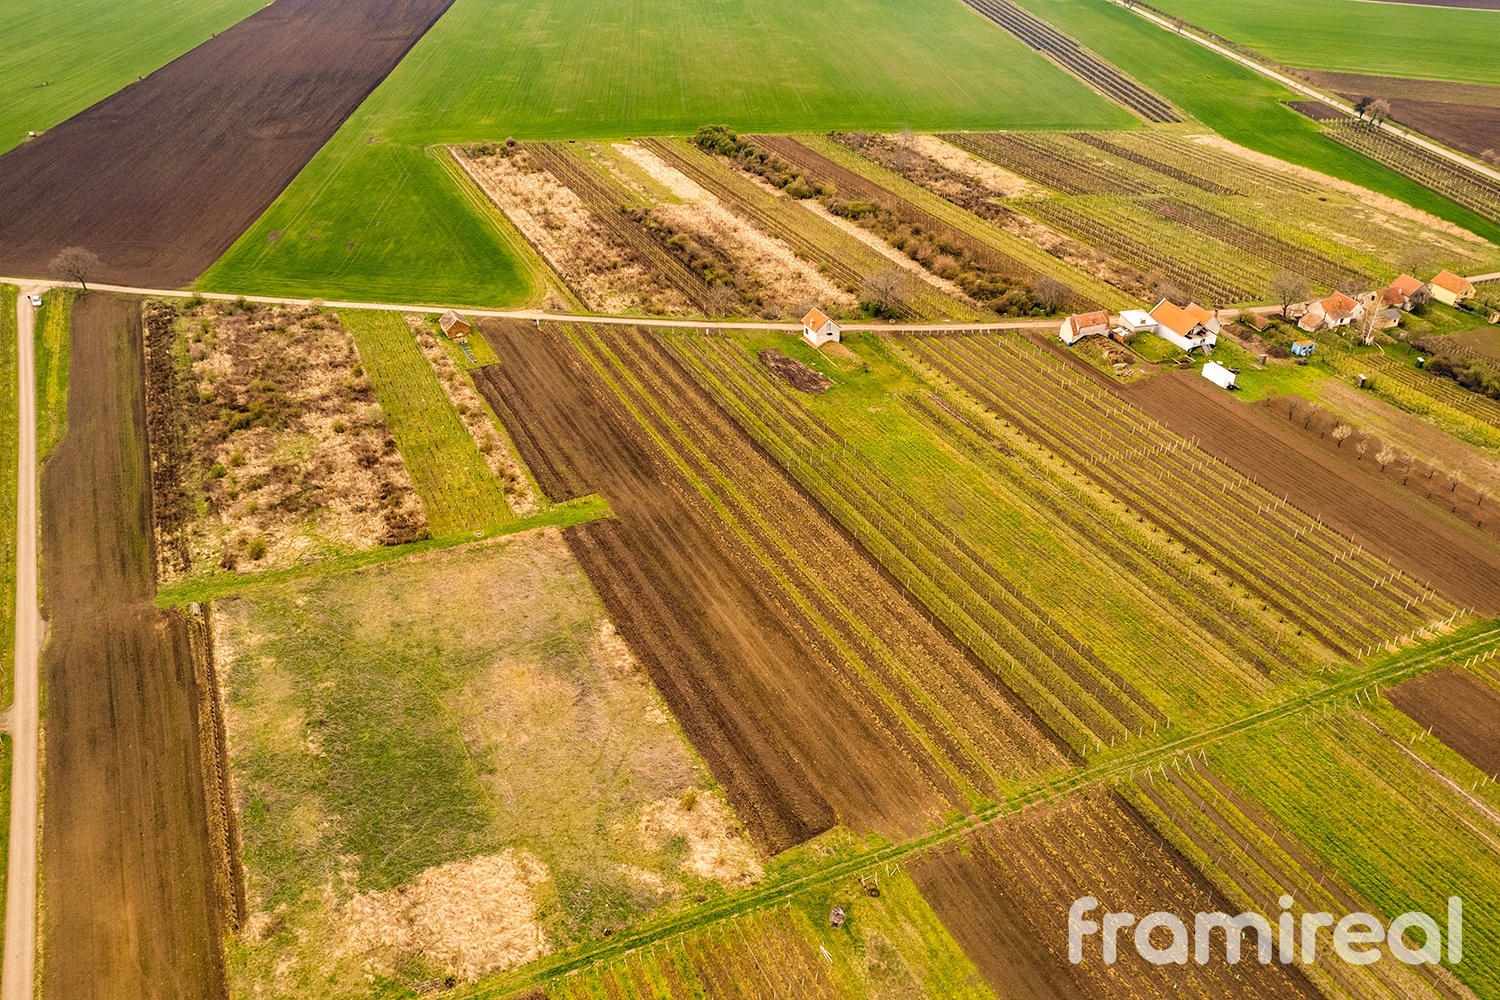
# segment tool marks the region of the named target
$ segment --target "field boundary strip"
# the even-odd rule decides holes
[[[1236,735],[1280,722],[1308,710],[1378,696],[1380,689],[1495,646],[1500,640],[1500,618],[1472,624],[1449,636],[1394,655],[1365,670],[1354,672],[1343,680],[1216,727],[1126,756],[1077,770],[1027,788],[1004,803],[920,837],[841,860],[819,870],[761,889],[730,897],[660,921],[633,933],[547,959],[455,994],[465,1000],[500,998],[701,927],[783,903],[812,888],[855,876],[868,869],[896,864],[925,850],[957,840],[1000,819],[1092,785],[1127,781],[1136,769],[1143,772]]]
[[[216,573],[183,580],[160,589],[154,602],[161,608],[179,607],[241,593],[249,588],[297,579],[338,574],[428,553],[466,545],[479,545],[493,540],[547,527],[566,528],[613,516],[606,499],[596,494],[555,503],[536,513],[473,532],[444,535],[396,546],[381,547],[336,557],[306,566],[297,566],[251,574]]]

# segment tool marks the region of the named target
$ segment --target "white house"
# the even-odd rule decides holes
[[[1449,306],[1455,306],[1475,294],[1475,287],[1468,279],[1443,269],[1430,282],[1431,293],[1432,297]]]
[[[1202,375],[1209,380],[1222,388],[1231,389],[1235,387],[1236,381],[1236,374],[1217,362],[1210,360],[1202,367]]]
[[[1120,315],[1120,325],[1118,329],[1122,340],[1138,333],[1154,333],[1157,329],[1157,323],[1147,311],[1136,309],[1124,310]]]
[[[1101,310],[1088,313],[1071,315],[1062,321],[1059,338],[1068,346],[1072,346],[1082,339],[1089,336],[1109,336],[1109,314]]]
[[[1217,342],[1217,334],[1207,329],[1203,323],[1183,309],[1164,299],[1149,314],[1157,325],[1156,334],[1185,351],[1209,347]]]
[[[825,343],[841,341],[841,332],[839,326],[819,309],[813,307],[802,320],[802,335],[813,347],[820,347]]]

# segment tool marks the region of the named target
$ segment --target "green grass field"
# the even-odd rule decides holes
[[[1396,3],[1334,0],[1153,0],[1153,6],[1246,46],[1287,65],[1303,68],[1500,85],[1500,47],[1495,44],[1500,18],[1494,11]]]
[[[405,320],[398,313],[345,311],[340,318],[354,338],[362,362],[370,378],[425,511],[433,536],[446,536],[488,528],[513,520],[502,482],[490,469],[469,431],[460,420],[430,363],[424,356]]]
[[[534,139],[686,133],[711,120],[746,129],[817,131],[832,128],[1130,127],[1137,120],[1050,64],[1002,30],[952,0],[815,0],[806,4],[756,0],[709,6],[688,0],[540,5],[511,0],[459,0],[268,211],[199,282],[204,288],[361,299],[509,306],[531,298],[536,287],[509,231],[481,216],[429,145],[516,137]]]
[[[264,0],[52,0],[44,5],[15,0],[0,0],[0,24],[7,25],[0,42],[0,154],[23,141],[28,131],[41,131],[53,126],[156,69],[264,6]]]
[[[1295,96],[1281,85],[1105,0],[1018,0],[1021,4],[1112,62],[1228,139],[1259,152],[1332,175],[1408,203],[1500,243],[1500,228],[1421,186],[1337,144],[1320,133],[1316,123],[1279,103]],[[1381,6],[1349,1],[1347,7]],[[1329,38],[1344,38],[1343,31],[1330,31]]]
[[[518,924],[550,948],[573,944],[685,898],[721,895],[724,872],[758,873],[746,840],[723,833],[732,818],[652,686],[605,624],[603,609],[558,535],[549,530],[350,571],[248,588],[243,598],[214,605],[225,638],[227,725],[241,808],[252,930],[230,946],[232,996],[366,997],[494,954],[515,928],[497,923],[492,899],[513,903]],[[380,917],[400,921],[401,895],[419,896],[435,878],[448,887],[445,916],[409,942],[387,940]],[[485,861],[507,852],[529,855],[543,867],[527,890],[483,873]],[[647,819],[665,815],[681,822],[661,824],[676,835],[658,839]]]

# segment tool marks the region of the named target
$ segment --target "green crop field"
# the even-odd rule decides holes
[[[481,215],[429,145],[506,138],[540,139],[686,133],[709,121],[769,131],[874,128],[1128,127],[1138,121],[954,0],[816,0],[806,4],[761,0],[721,6],[678,0],[656,3],[525,4],[516,0],[459,0],[269,210],[199,282],[205,288],[397,301],[456,301],[472,305],[507,305],[525,301],[536,291],[511,232]]]
[[[1155,7],[1247,46],[1286,65],[1303,68],[1500,85],[1500,49],[1494,42],[1500,27],[1500,16],[1495,11],[1397,3],[1344,0],[1152,0]]]
[[[461,422],[432,367],[417,344],[413,332],[400,314],[388,312],[348,312],[340,316],[353,336],[361,358],[385,413],[434,535],[441,536],[482,529],[510,521],[514,517],[507,504],[502,481],[490,469],[468,429]]]
[[[1495,241],[1500,241],[1500,228],[1401,175],[1338,145],[1320,133],[1317,123],[1278,103],[1296,96],[1280,84],[1105,0],[1018,0],[1025,7],[1112,62],[1225,137],[1248,148],[1358,184],[1430,212]],[[1350,1],[1348,7],[1378,6]]]
[[[0,154],[23,141],[28,131],[41,131],[53,126],[156,69],[264,6],[263,0],[53,0],[40,4],[14,0],[0,0],[0,23],[6,26],[0,42]]]
[[[1481,997],[1500,997],[1500,941],[1495,924],[1500,872],[1490,861],[1495,843],[1484,830],[1500,799],[1494,786],[1478,787],[1485,776],[1380,699],[1359,710],[1348,704],[1224,742],[1207,756],[1209,765],[1228,782],[1247,791],[1272,817],[1305,844],[1320,862],[1390,917],[1416,909],[1443,918],[1450,895],[1464,898],[1464,959],[1450,970]]]

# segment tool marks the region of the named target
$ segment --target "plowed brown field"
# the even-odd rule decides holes
[[[143,400],[139,302],[95,293],[74,304],[67,432],[42,469],[42,586],[50,637],[43,659],[46,682],[45,799],[42,853],[44,877],[42,982],[47,996],[79,999],[132,997],[205,998],[224,994],[223,915],[216,891],[201,763],[191,620],[181,613],[164,614],[154,607],[152,532]]]
[[[1054,805],[1048,805],[970,836],[963,847],[944,847],[910,864],[911,874],[941,919],[1001,997],[1070,999],[1157,996],[1292,998],[1317,996],[1295,968],[1255,962],[1252,936],[1247,957],[1234,967],[1224,961],[1221,935],[1214,935],[1214,958],[1207,964],[1152,966],[1137,954],[1130,929],[1119,934],[1119,961],[1111,967],[1102,964],[1099,934],[1085,940],[1084,962],[1075,966],[1068,961],[1068,910],[1076,899],[1091,894],[1101,905],[1088,917],[1099,921],[1104,910],[1142,915],[1157,911],[1172,912],[1188,922],[1196,911],[1239,913],[1127,806],[1108,793],[1094,792]],[[1165,933],[1152,938],[1164,945]]]
[[[512,323],[485,323],[501,364],[476,371],[476,382],[501,414],[544,491],[555,500],[600,491],[617,517],[570,530],[565,535],[618,626],[726,790],[758,843],[774,853],[838,822],[891,835],[917,832],[946,808],[966,808],[968,794],[959,785],[991,798],[1001,778],[1063,761],[1061,755],[1021,717],[1008,693],[932,627],[775,465],[748,442],[649,334],[612,330],[608,337],[578,333],[594,353],[619,353],[612,378],[637,377],[650,391],[609,387],[566,332]],[[716,479],[722,461],[740,485],[710,505],[666,449],[667,434],[701,482]],[[676,425],[644,415],[655,399],[678,415]]]
[[[86,246],[102,259],[98,280],[151,287],[175,287],[189,283],[218,258],[265,209],[410,48],[447,9],[453,0],[279,0],[166,66],[0,158],[0,274],[44,277],[54,255],[64,246]]]
[[[1198,446],[1295,506],[1311,514],[1418,579],[1424,580],[1456,603],[1489,614],[1500,613],[1500,544],[1482,531],[1451,516],[1395,483],[1382,481],[1376,464],[1368,471],[1331,454],[1266,409],[1242,405],[1195,372],[1176,372],[1146,379],[1118,390],[1122,396],[1179,434],[1197,439]]]
[[[1500,691],[1464,670],[1450,668],[1437,671],[1409,680],[1386,691],[1387,699],[1420,725],[1431,728],[1432,734],[1491,776],[1500,774]]]

